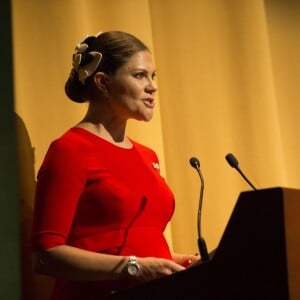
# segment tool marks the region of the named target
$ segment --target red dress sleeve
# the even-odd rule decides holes
[[[58,139],[51,144],[46,155],[38,174],[35,201],[35,205],[33,221],[33,227],[32,242],[34,251],[53,247],[59,245],[65,244],[68,234],[70,230],[78,201],[84,188],[87,176],[85,157],[83,149],[79,149],[78,144],[74,144],[72,140]]]

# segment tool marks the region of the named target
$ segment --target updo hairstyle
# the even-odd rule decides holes
[[[136,53],[140,51],[148,50],[148,48],[144,43],[134,36],[125,32],[115,31],[108,31],[95,36],[90,36],[77,45],[75,54],[73,54],[73,67],[65,86],[65,93],[74,102],[82,103],[90,100],[89,97],[89,89],[93,75],[97,72],[103,72],[109,75],[114,75],[116,71],[132,57]],[[96,62],[95,69],[90,72],[91,74],[85,71],[88,65],[91,65],[96,58],[92,54],[97,52],[99,60]],[[74,67],[74,60],[79,57],[76,57],[79,48],[80,50],[80,58],[76,63],[76,67]],[[80,70],[84,70],[86,78],[80,78]]]

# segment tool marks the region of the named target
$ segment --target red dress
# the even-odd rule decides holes
[[[171,259],[171,254],[164,236],[163,232],[174,211],[174,198],[164,179],[160,176],[157,156],[152,150],[133,141],[133,146],[130,150],[116,146],[82,128],[72,128],[51,144],[38,174],[34,214],[33,237],[33,251],[39,250],[65,244],[91,251],[119,255],[135,255],[141,257],[161,257]],[[111,291],[130,286],[130,282],[112,281],[100,281],[94,282],[63,280],[57,278],[52,299],[105,299],[105,295]]]

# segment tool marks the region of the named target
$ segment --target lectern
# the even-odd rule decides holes
[[[213,299],[247,300],[300,299],[300,190],[279,187],[246,192],[242,192],[239,197],[219,244],[211,260],[207,263],[197,265],[186,270],[112,295],[110,299],[143,299],[155,300],[164,299]]]

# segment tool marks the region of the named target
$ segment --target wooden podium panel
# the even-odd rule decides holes
[[[283,189],[284,201],[284,218],[285,228],[286,250],[288,275],[289,293],[290,299],[300,299],[300,195],[298,190],[288,189]]]
[[[300,291],[298,286],[300,282],[300,191],[291,189],[275,188],[266,189],[241,193],[226,227],[223,235],[211,261],[205,264],[200,264],[186,270],[112,295],[110,299],[144,299],[210,299],[271,300],[300,299]]]

